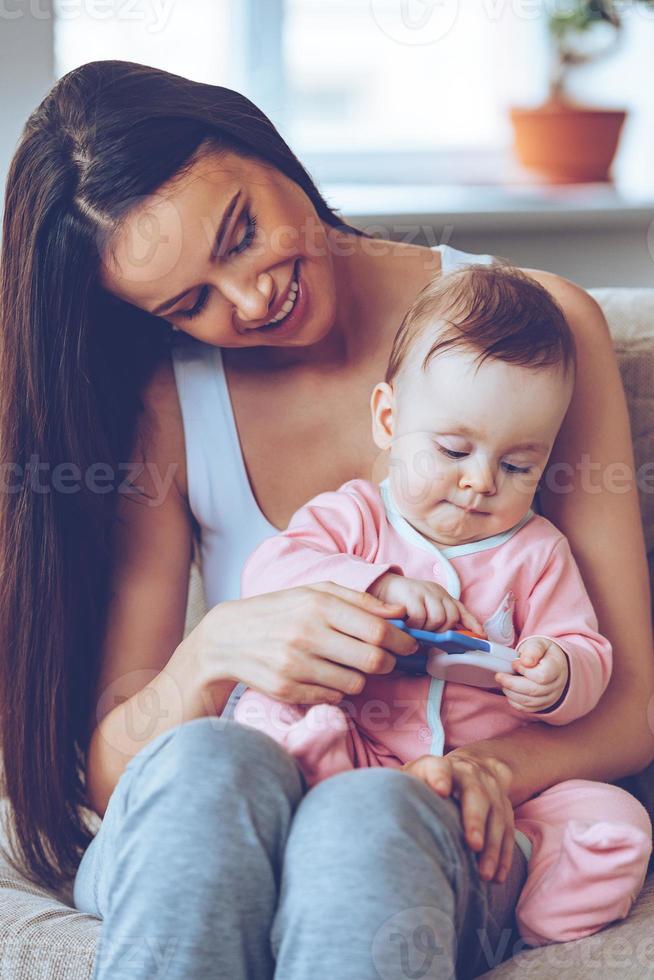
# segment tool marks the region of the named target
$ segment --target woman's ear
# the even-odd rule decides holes
[[[375,387],[372,393],[370,402],[372,418],[372,433],[374,442],[379,449],[384,450],[389,448],[393,439],[394,423],[394,393],[392,387],[387,382],[380,382]]]

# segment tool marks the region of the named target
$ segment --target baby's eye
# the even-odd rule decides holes
[[[525,474],[530,472],[532,468],[531,466],[527,466],[521,467],[515,464],[512,464],[506,461],[501,464],[507,473],[518,473]]]
[[[460,459],[464,458],[470,454],[468,452],[460,451],[453,450],[439,444],[438,447],[440,452],[447,457],[451,459]]]

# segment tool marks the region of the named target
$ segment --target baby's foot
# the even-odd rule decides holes
[[[285,748],[299,762],[309,787],[337,773],[353,768],[354,756],[348,716],[340,707],[324,703],[312,706],[286,730],[283,742]]]
[[[644,882],[651,849],[651,839],[640,829],[627,823],[604,821],[591,823],[571,819],[566,825],[558,854],[548,867],[539,869],[537,860],[530,864],[528,879],[517,906],[516,912],[521,935],[532,945],[568,941],[595,933],[611,922],[627,915]]]

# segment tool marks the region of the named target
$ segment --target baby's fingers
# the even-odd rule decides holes
[[[442,625],[442,629],[451,629],[459,624],[461,617],[459,607],[459,603],[450,596],[445,596],[442,600],[442,606],[444,613],[444,619]]]
[[[428,611],[424,599],[420,594],[409,595],[406,604],[407,612],[406,623],[410,628],[417,629],[424,629],[428,626],[429,618]]]
[[[551,685],[542,685],[528,678],[522,676],[503,673],[497,673],[495,677],[505,694],[515,694],[532,698],[550,695],[554,686]]]
[[[535,667],[528,667],[520,660],[513,661],[512,665],[517,674],[540,685],[546,685],[555,681],[560,675],[560,668],[546,655]]]
[[[507,694],[507,702],[514,708],[523,711],[538,712],[550,707],[554,702],[553,696],[548,696],[531,697],[515,694]]]
[[[474,633],[485,637],[486,634],[482,624],[476,619],[473,614],[468,611],[464,604],[457,600],[452,600],[454,601],[458,611],[458,619],[464,627]]]
[[[426,613],[425,628],[432,631],[439,631],[445,628],[447,614],[442,600],[427,592],[424,596],[424,601]]]
[[[548,643],[540,638],[534,637],[521,642],[517,651],[517,657],[523,666],[530,668],[535,667],[542,659],[547,649]]]
[[[565,666],[564,658],[559,659],[555,654],[548,651],[536,668],[528,672],[536,682],[544,685],[558,681],[565,671]]]

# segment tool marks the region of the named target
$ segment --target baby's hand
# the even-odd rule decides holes
[[[496,680],[500,685],[510,704],[518,710],[533,712],[544,710],[556,704],[561,698],[566,688],[569,677],[569,663],[566,654],[557,644],[546,638],[532,637],[519,644],[517,650],[519,657],[511,664],[520,676],[503,673],[496,674]]]
[[[454,599],[446,590],[436,583],[408,578],[388,571],[367,590],[382,601],[403,604],[407,611],[406,624],[412,628],[433,631],[450,629],[460,624],[475,633],[486,636],[482,626],[460,601]]]

